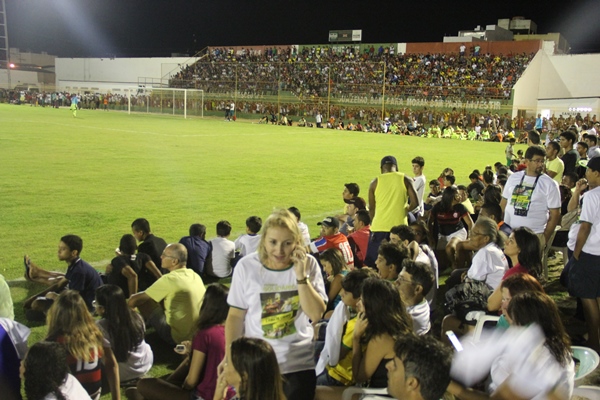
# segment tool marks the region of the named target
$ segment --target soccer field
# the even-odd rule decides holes
[[[379,172],[379,160],[388,153],[397,157],[400,170],[411,174],[411,159],[418,154],[426,159],[425,175],[430,179],[437,178],[443,168],[450,166],[456,171],[457,183],[468,183],[468,175],[472,170],[504,159],[504,144],[430,139],[322,129],[260,125],[249,121],[225,122],[219,119],[199,119],[81,110],[75,119],[68,110],[1,104],[0,109],[0,157],[2,168],[0,240],[4,249],[0,255],[0,272],[9,280],[22,276],[22,256],[27,252],[38,265],[62,271],[66,267],[57,261],[56,250],[60,236],[69,233],[80,235],[84,241],[83,257],[101,270],[112,257],[121,236],[130,232],[130,224],[135,218],[144,217],[150,221],[153,232],[171,243],[187,234],[189,225],[197,221],[207,226],[207,237],[215,237],[215,222],[225,218],[233,224],[232,239],[245,231],[245,219],[252,214],[266,218],[273,208],[295,206],[299,208],[313,235],[318,233],[317,221],[342,210],[341,193],[345,182],[357,182],[361,188],[361,196],[367,198],[368,184]]]

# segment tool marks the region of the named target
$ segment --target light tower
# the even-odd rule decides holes
[[[4,64],[7,73],[7,77],[8,89],[11,90],[11,81],[10,72],[11,68],[10,63],[10,54],[8,38],[6,9],[5,0],[1,0],[0,19],[0,65]]]

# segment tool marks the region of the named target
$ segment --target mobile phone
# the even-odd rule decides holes
[[[459,340],[453,331],[449,330],[445,332],[445,333],[450,341],[457,352],[463,351],[463,347]]]
[[[185,345],[181,344],[177,345],[176,344],[175,351],[178,353],[184,353],[186,349]]]

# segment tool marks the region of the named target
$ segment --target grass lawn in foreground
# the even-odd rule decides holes
[[[379,172],[379,160],[389,153],[397,158],[400,170],[412,176],[411,159],[419,154],[426,159],[425,173],[427,180],[436,179],[445,167],[453,167],[459,183],[469,184],[468,175],[475,167],[482,172],[485,165],[504,160],[505,144],[434,139],[309,128],[260,125],[241,120],[228,123],[218,119],[186,119],[178,117],[81,110],[75,119],[66,108],[58,109],[0,104],[0,134],[1,190],[0,243],[4,244],[0,257],[0,272],[10,283],[18,321],[23,322],[22,301],[42,288],[18,279],[23,275],[22,254],[29,254],[35,263],[45,268],[64,271],[67,266],[57,261],[56,252],[60,237],[70,232],[81,236],[84,242],[82,257],[100,270],[110,261],[122,235],[131,232],[130,225],[135,218],[144,217],[150,221],[153,232],[168,242],[175,242],[187,234],[191,223],[200,222],[207,226],[207,237],[215,237],[215,223],[224,218],[233,224],[232,239],[245,232],[245,219],[252,214],[266,218],[273,208],[295,206],[299,208],[314,237],[318,234],[317,222],[327,215],[334,215],[342,210],[343,183],[356,182],[361,186],[361,196],[367,198],[368,185]],[[173,356],[158,354],[152,375],[163,375],[173,364]],[[45,327],[33,327],[30,344],[44,337]]]

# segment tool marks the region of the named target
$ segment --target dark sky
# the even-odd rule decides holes
[[[330,29],[363,29],[363,43],[442,41],[444,34],[456,36],[459,30],[472,29],[478,25],[496,24],[497,19],[523,16],[537,23],[538,33],[561,32],[570,43],[573,53],[600,52],[600,0],[548,0],[544,2],[529,0],[448,0],[444,1],[424,0],[399,1],[389,0],[310,0],[300,1],[280,0],[270,1],[234,0],[6,0],[9,37],[9,46],[36,52],[44,51],[63,57],[102,57],[169,56],[173,53],[192,53],[207,46],[278,44],[307,44],[326,43]]]

